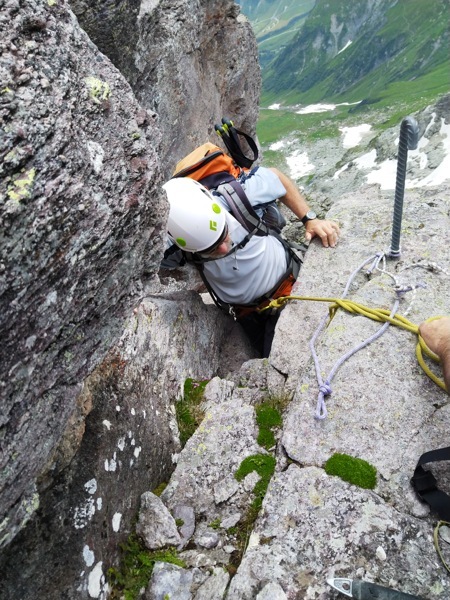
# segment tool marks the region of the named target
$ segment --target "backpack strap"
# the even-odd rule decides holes
[[[166,249],[163,256],[163,260],[169,259],[172,255],[179,253],[183,255],[182,256],[180,263],[179,261],[179,266],[181,267],[185,265],[187,261],[186,257],[186,253],[178,247],[175,243],[170,246],[170,247]]]
[[[431,462],[450,460],[450,447],[447,447],[427,452],[422,455],[418,462],[412,478],[411,483],[419,497],[430,506],[431,511],[437,514],[441,520],[450,522],[450,496],[437,488],[437,481],[431,471],[424,470],[422,465]]]
[[[247,197],[242,187],[238,181],[234,180],[218,186],[216,191],[224,197],[227,202],[234,217],[246,230],[260,236],[265,236],[271,233],[270,228],[259,218]]]

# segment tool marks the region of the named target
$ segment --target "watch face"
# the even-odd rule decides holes
[[[308,211],[307,213],[301,220],[303,224],[310,220],[316,219],[317,217],[316,213],[313,211]]]

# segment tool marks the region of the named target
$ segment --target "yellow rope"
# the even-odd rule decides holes
[[[389,310],[381,309],[374,309],[347,299],[322,297],[302,296],[291,295],[277,298],[273,300],[265,307],[259,310],[260,313],[270,308],[280,309],[290,300],[295,300],[325,302],[332,303],[329,308],[330,322],[335,315],[339,307],[352,314],[358,314],[379,322],[387,322],[411,332],[418,336],[418,342],[416,346],[416,356],[420,366],[429,378],[445,391],[448,391],[443,380],[436,376],[427,365],[424,360],[423,353],[436,362],[440,362],[439,357],[428,348],[425,342],[419,333],[419,327],[401,315],[396,314],[391,318]],[[429,319],[427,321],[435,320],[441,317],[437,316]]]
[[[450,567],[448,563],[447,563],[440,547],[439,538],[439,531],[442,526],[450,526],[450,523],[449,523],[445,521],[439,521],[437,525],[434,530],[434,542],[436,550],[441,561],[448,572],[450,573]]]

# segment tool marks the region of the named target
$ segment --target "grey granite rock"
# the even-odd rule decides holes
[[[192,572],[172,564],[161,562],[156,562],[153,571],[151,580],[144,596],[144,600],[165,600],[169,598],[180,600],[191,600],[192,596],[190,589],[193,578]]]
[[[183,505],[176,505],[173,510],[173,516],[176,522],[181,520],[182,524],[178,525],[178,530],[181,538],[181,542],[178,547],[179,551],[186,546],[193,534],[195,530],[195,514],[193,509],[191,506]]]
[[[216,312],[212,331],[207,309],[201,333],[188,328],[198,308],[173,313],[163,299],[141,303],[147,295],[170,291],[156,276],[162,255],[167,203],[159,188],[182,153],[213,133],[213,123],[226,114],[254,132],[260,81],[255,38],[231,1],[199,2],[131,2],[115,7],[109,2],[72,1],[73,14],[67,1],[40,3],[30,0],[1,4],[0,70],[3,89],[0,107],[2,129],[0,179],[1,390],[5,401],[0,421],[2,439],[0,513],[2,593],[10,598],[97,597],[107,593],[106,569],[118,563],[118,545],[126,540],[141,492],[168,479],[178,447],[178,433],[172,405],[187,377],[208,378],[222,371],[231,372],[252,356],[239,328]],[[177,52],[185,53],[187,39],[193,52],[184,56],[187,68],[178,70]],[[179,136],[181,117],[195,135]],[[229,39],[239,39],[247,51],[245,57],[236,43],[228,44]],[[23,564],[20,586],[16,581],[16,564]],[[212,354],[204,344],[207,338],[216,347]],[[196,60],[204,48],[207,65]],[[110,49],[117,68],[106,58]],[[184,27],[173,27],[181,16]],[[218,363],[220,351],[228,360]],[[177,296],[172,303],[187,304]]]
[[[282,587],[278,583],[274,582],[270,582],[256,595],[256,600],[287,600],[287,597]]]
[[[1,331],[0,382],[3,402],[0,424],[6,450],[1,457],[2,491],[0,498],[0,522],[4,524],[0,545],[8,544],[40,505],[35,491],[37,479],[72,416],[83,378],[101,362],[122,331],[124,320],[142,291],[142,280],[157,273],[167,204],[159,191],[160,179],[159,160],[155,150],[160,135],[153,118],[138,104],[126,80],[99,52],[79,26],[66,2],[42,3],[27,0],[23,4],[3,3],[0,12],[10,25],[2,30],[0,65],[3,85],[10,89],[11,102],[1,102],[0,113],[2,128],[0,178],[0,247]]]
[[[136,532],[143,540],[147,548],[151,550],[155,550],[160,549],[166,546],[178,546],[181,540],[174,518],[167,509],[158,496],[150,492],[145,492],[141,497],[141,503],[138,521],[136,525]]]
[[[211,574],[203,584],[198,589],[194,596],[194,600],[211,600],[215,599],[219,600],[225,597],[226,590],[230,577],[228,573],[222,567],[214,567]]]
[[[231,600],[249,600],[262,593],[268,582],[280,584],[287,597],[324,597],[331,592],[326,579],[336,576],[377,580],[380,584],[422,597],[443,599],[449,596],[449,581],[438,561],[432,540],[432,528],[430,523],[398,511],[373,492],[361,489],[329,476],[322,470],[315,467],[300,468],[292,464],[286,472],[277,474],[272,480],[265,498],[262,511],[253,533],[253,544],[247,550],[236,575],[231,582],[227,598]]]
[[[249,21],[239,13],[239,6],[232,0],[158,0],[135,3],[130,0],[124,2],[120,11],[108,3],[88,0],[73,0],[74,10],[82,25],[99,48],[120,70],[128,80],[142,106],[157,113],[162,133],[160,148],[165,178],[171,174],[177,161],[196,147],[209,139],[214,143],[220,143],[214,131],[214,124],[219,123],[223,116],[233,119],[240,129],[255,134],[261,81],[256,41]]]

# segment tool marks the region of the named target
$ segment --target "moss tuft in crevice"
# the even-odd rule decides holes
[[[267,450],[271,450],[275,444],[275,440],[274,429],[281,428],[283,423],[282,414],[290,402],[292,394],[269,394],[267,398],[255,407],[256,419],[259,430],[257,441],[259,445],[263,447]]]
[[[256,471],[260,477],[253,490],[254,498],[243,518],[239,522],[239,526],[227,529],[228,534],[236,536],[235,544],[238,549],[230,556],[230,562],[227,568],[230,575],[234,576],[240,564],[256,519],[258,515],[271,478],[275,470],[276,462],[275,458],[271,455],[265,454],[258,454],[247,457],[243,460],[235,474],[236,481],[241,481],[249,474]]]
[[[204,412],[201,407],[205,388],[209,380],[196,380],[189,378],[185,380],[183,392],[183,397],[175,402],[175,407],[177,422],[180,434],[180,442],[182,447],[184,447],[189,438],[192,436],[204,417]]]
[[[258,454],[247,457],[243,460],[235,474],[236,481],[242,481],[246,476],[255,470],[260,477],[253,490],[255,497],[252,503],[251,507],[258,512],[261,507],[268,486],[275,469],[276,463],[276,459],[271,455],[262,454]]]
[[[273,428],[278,428],[282,426],[282,417],[278,410],[266,402],[265,402],[255,408],[256,416],[256,420],[259,427],[259,431],[257,439],[258,444],[268,450],[270,450],[275,444],[275,436],[273,432]]]
[[[146,548],[141,540],[136,534],[132,533],[126,542],[120,545],[121,555],[121,561],[119,569],[113,567],[108,570],[108,581],[112,589],[110,596],[111,600],[136,600],[140,595],[141,589],[147,587],[149,582],[156,562],[166,562],[182,567],[186,567],[185,563],[179,558],[175,548],[168,548],[151,552]]]
[[[324,466],[325,470],[328,475],[338,476],[345,481],[364,489],[374,489],[376,485],[377,477],[376,469],[365,460],[353,457],[345,454],[335,453],[327,460]]]

